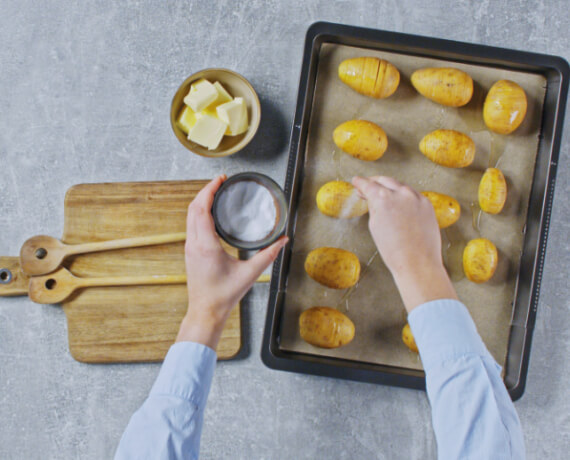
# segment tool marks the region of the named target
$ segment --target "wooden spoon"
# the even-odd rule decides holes
[[[159,235],[129,238],[71,245],[64,244],[58,239],[48,236],[42,235],[33,237],[27,240],[23,245],[20,252],[20,263],[23,272],[31,276],[43,275],[52,272],[58,268],[66,257],[73,255],[118,249],[165,244],[185,241],[186,237],[186,233],[172,233]]]
[[[28,294],[31,300],[38,303],[45,304],[52,304],[62,302],[78,289],[88,287],[126,286],[141,285],[154,285],[185,284],[187,279],[186,275],[159,275],[137,276],[113,277],[84,278],[76,277],[63,266],[54,272],[44,276],[32,277],[30,281]],[[266,282],[270,281],[270,275],[262,274],[255,282]]]

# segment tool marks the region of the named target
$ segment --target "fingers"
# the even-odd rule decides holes
[[[391,177],[383,176],[373,176],[368,178],[364,178],[357,176],[355,176],[352,181],[353,184],[357,189],[362,198],[368,199],[380,196],[381,197],[387,197],[391,194],[386,192],[410,192],[416,195],[420,195],[414,189],[406,185]]]
[[[404,184],[395,179],[391,177],[383,176],[374,176],[369,178],[369,180],[373,181],[391,190],[395,191],[400,189],[405,186]]]
[[[187,240],[199,239],[205,243],[219,245],[219,242],[215,231],[215,227],[212,215],[210,210],[212,206],[214,195],[226,178],[226,175],[220,175],[209,183],[201,190],[193,201],[189,204],[187,219]]]
[[[244,263],[244,268],[247,267],[243,272],[246,278],[245,282],[252,285],[261,274],[277,257],[281,250],[289,240],[289,237],[283,236],[270,246],[260,251],[253,257]]]
[[[215,194],[223,182],[226,178],[226,174],[222,174],[208,183],[198,194],[192,203],[196,206],[201,206],[209,210],[211,209],[213,202]]]
[[[370,178],[370,179],[387,188],[395,192],[412,195],[416,197],[416,198],[422,196],[421,194],[411,187],[391,177],[383,176],[375,176]]]
[[[391,189],[378,182],[372,178],[364,178],[356,176],[352,179],[352,183],[355,187],[361,196],[367,200],[372,199],[386,193],[390,191]]]
[[[195,224],[196,238],[203,247],[218,248],[223,250],[216,231],[214,221],[211,213],[209,209],[197,208],[195,212]]]

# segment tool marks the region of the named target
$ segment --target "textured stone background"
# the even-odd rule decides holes
[[[209,178],[220,172],[261,171],[284,183],[289,129],[293,119],[305,31],[312,22],[322,20],[559,55],[569,60],[570,25],[567,0],[498,0],[298,1],[108,1],[76,2],[68,0],[0,0],[0,254],[16,255],[23,240],[36,233],[62,235],[64,193],[73,183],[88,182]],[[264,367],[259,356],[269,287],[257,285],[245,299],[245,359],[218,364],[206,413],[201,452],[204,459],[413,459],[436,458],[428,402],[423,392],[273,371]],[[68,354],[65,317],[60,308],[33,304],[25,298],[0,299],[0,459],[110,459],[131,414],[143,402],[159,368],[157,364],[117,365],[86,365],[74,361]],[[529,459],[566,458],[570,447],[570,407],[567,382],[570,375],[570,293],[568,289],[570,168],[568,160],[570,125],[566,121],[544,275],[525,396],[516,403],[524,429]],[[229,67],[245,75],[258,91],[263,107],[262,129],[246,151],[226,159],[208,160],[192,156],[176,141],[169,125],[169,105],[173,92],[188,74],[209,66]]]

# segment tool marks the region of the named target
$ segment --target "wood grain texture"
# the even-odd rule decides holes
[[[61,305],[67,317],[70,352],[76,360],[86,362],[126,362],[162,360],[176,336],[179,325],[187,309],[187,291],[185,285],[162,286],[98,287],[78,290]],[[71,244],[185,231],[185,223],[188,204],[208,181],[171,181],[163,182],[84,184],[70,188],[65,199],[65,220],[62,242]],[[84,277],[162,275],[176,275],[184,272],[184,242],[164,245],[126,249],[72,256],[63,263],[74,275]],[[232,312],[222,335],[217,351],[219,360],[233,358],[241,349],[241,330],[239,304]],[[237,250],[226,246],[226,250],[237,257]]]

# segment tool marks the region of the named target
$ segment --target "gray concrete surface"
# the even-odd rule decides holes
[[[267,173],[283,184],[290,127],[294,112],[305,30],[314,21],[323,20],[560,55],[569,60],[570,25],[567,0],[496,0],[300,1],[99,1],[95,2],[0,0],[0,254],[16,255],[23,240],[36,233],[62,235],[64,191],[75,183],[88,182],[209,178],[222,171],[231,174],[250,169]],[[264,367],[259,356],[269,287],[257,285],[245,300],[245,359],[218,364],[206,413],[201,456],[205,459],[435,459],[435,447],[427,399],[423,392],[273,371]],[[113,365],[86,365],[74,361],[68,353],[65,316],[58,306],[38,306],[25,298],[0,299],[0,459],[110,459],[132,412],[142,403],[159,369],[159,364]],[[545,269],[526,392],[516,406],[522,419],[529,459],[566,459],[570,448],[570,406],[567,381],[570,376],[570,294],[568,283],[570,186],[569,115],[562,147]],[[192,156],[177,142],[169,126],[169,103],[178,84],[193,71],[210,66],[229,67],[247,76],[258,91],[264,108],[261,129],[253,144],[242,153],[226,159],[208,160]]]

